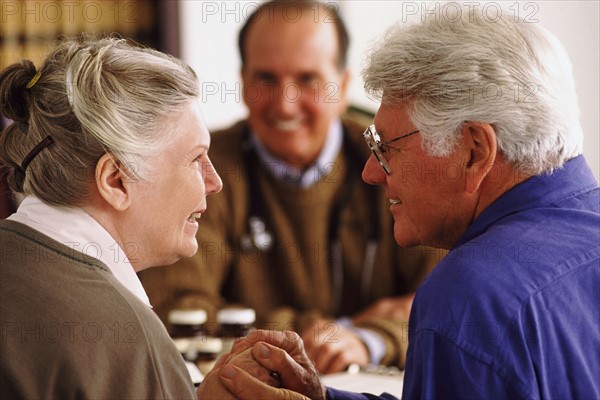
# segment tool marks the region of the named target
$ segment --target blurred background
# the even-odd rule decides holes
[[[180,1],[180,56],[198,72],[203,82],[204,113],[209,129],[222,128],[247,115],[241,98],[240,63],[237,47],[237,35],[245,18],[256,8],[260,1]],[[527,23],[539,23],[553,33],[562,43],[570,56],[574,71],[585,139],[584,153],[597,179],[600,179],[600,104],[599,100],[600,88],[600,35],[599,30],[600,10],[600,1],[464,1],[467,6],[479,5],[489,20],[493,21],[500,13],[522,18]],[[462,2],[375,0],[323,1],[338,6],[349,28],[351,39],[349,54],[349,64],[353,77],[350,89],[350,104],[374,113],[379,105],[366,97],[360,75],[369,46],[382,35],[389,26],[395,23],[404,24],[419,20],[427,14],[442,18],[451,16],[456,4]],[[290,18],[294,18],[290,7]]]
[[[247,115],[242,101],[239,77],[240,62],[237,47],[237,34],[243,22],[261,2],[245,0],[211,1],[189,0],[116,0],[10,1],[0,0],[0,70],[24,57],[30,59],[39,66],[45,55],[61,35],[72,36],[84,32],[92,34],[116,34],[181,58],[193,67],[201,78],[203,110],[208,127],[212,130],[225,127]],[[581,112],[581,119],[585,135],[585,154],[597,178],[600,178],[599,103],[600,2],[596,0],[584,1],[553,1],[469,1],[464,4],[479,5],[491,21],[504,13],[524,19],[525,23],[539,23],[555,34],[565,47],[573,64]],[[349,60],[353,78],[350,90],[350,100],[353,105],[370,113],[375,113],[377,103],[367,98],[363,92],[360,74],[368,47],[393,23],[410,23],[430,14],[443,19],[456,11],[456,2],[347,0],[349,1],[323,1],[338,7],[350,30],[351,40]],[[6,205],[0,204],[0,217],[4,216],[2,210]],[[294,9],[290,8],[290,18],[294,18]],[[0,120],[0,128],[9,122]],[[6,190],[4,183],[0,190]]]

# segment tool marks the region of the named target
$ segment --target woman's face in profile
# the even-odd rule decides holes
[[[199,225],[199,220],[207,208],[206,195],[221,191],[222,183],[207,154],[210,143],[210,137],[196,102],[183,112],[172,117],[167,121],[167,129],[176,131],[174,139],[163,152],[157,155],[153,161],[153,170],[149,179],[137,182],[134,189],[135,194],[132,198],[132,212],[138,224],[136,231],[139,242],[132,245],[139,253],[142,268],[159,265],[168,265],[183,257],[189,257],[197,253],[198,245],[196,235]],[[137,259],[136,254],[128,254],[130,259]]]

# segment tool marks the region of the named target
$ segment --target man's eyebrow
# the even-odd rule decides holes
[[[253,73],[254,78],[255,77],[264,79],[266,78],[270,79],[274,79],[275,78],[275,74],[271,72],[264,70],[258,70]]]
[[[386,130],[381,130],[376,127],[375,126],[375,131],[376,131],[380,138],[381,142],[385,142],[386,140]]]

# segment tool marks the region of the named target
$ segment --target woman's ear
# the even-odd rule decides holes
[[[494,165],[497,153],[497,142],[494,128],[488,123],[469,122],[463,126],[463,134],[469,151],[468,156],[469,158],[466,164],[466,192],[473,193],[477,191],[486,177],[489,173]]]
[[[102,198],[117,211],[124,211],[130,206],[131,200],[130,185],[131,181],[124,171],[122,164],[113,155],[106,153],[97,162],[95,174],[98,191]]]

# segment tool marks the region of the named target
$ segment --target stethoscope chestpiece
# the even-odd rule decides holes
[[[263,220],[257,216],[253,216],[248,219],[249,233],[242,236],[241,243],[242,249],[245,250],[257,249],[261,251],[268,251],[272,246],[272,235],[266,230],[266,226]]]

